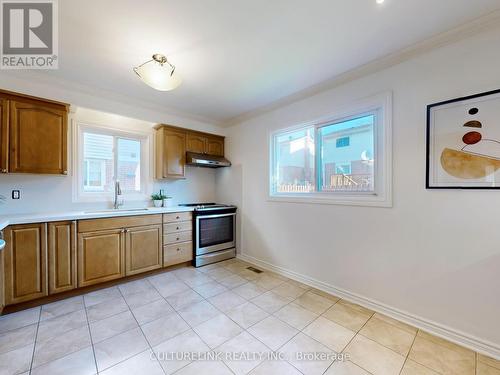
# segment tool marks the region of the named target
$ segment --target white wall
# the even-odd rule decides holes
[[[241,253],[379,302],[464,333],[500,349],[500,300],[498,290],[500,283],[500,236],[499,223],[500,191],[433,191],[425,189],[425,148],[426,104],[500,88],[500,30],[495,29],[439,49],[374,74],[251,119],[227,130],[227,155],[235,166],[230,170],[219,172],[218,197],[239,205],[241,217]],[[267,201],[268,132],[273,130],[322,117],[351,102],[389,90],[393,91],[393,189],[394,208],[377,208],[272,202]]]
[[[101,209],[110,207],[112,201],[99,203],[74,203],[73,198],[73,177],[74,171],[72,167],[73,145],[73,132],[77,121],[131,131],[138,131],[153,134],[153,126],[159,122],[163,122],[219,134],[223,133],[219,127],[192,119],[175,116],[121,103],[84,95],[74,91],[62,90],[55,85],[52,91],[50,85],[40,84],[35,82],[31,85],[23,80],[13,79],[0,73],[0,88],[23,93],[35,95],[50,99],[66,101],[71,104],[71,112],[69,118],[69,143],[68,176],[31,175],[19,174],[0,174],[0,195],[4,195],[7,199],[4,204],[0,204],[0,215],[23,213],[56,212],[75,210]],[[150,166],[152,171],[150,180],[153,190],[165,189],[168,195],[173,197],[173,203],[206,202],[215,200],[215,170],[189,167],[186,170],[186,179],[177,181],[153,181],[153,159],[151,154]],[[127,207],[148,205],[149,201],[124,201]],[[21,200],[11,200],[11,190],[21,190]],[[100,111],[79,107],[83,104],[97,105]],[[124,112],[138,117],[134,118],[119,115]],[[150,121],[139,120],[136,118],[145,118]],[[103,107],[107,112],[102,112]]]

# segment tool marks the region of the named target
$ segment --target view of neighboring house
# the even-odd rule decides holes
[[[140,181],[140,168],[141,146],[140,141],[114,137],[109,135],[84,132],[84,161],[83,184],[84,191],[89,192],[93,192],[112,191],[114,182],[113,169],[114,158],[113,157],[113,149],[116,141],[117,153],[117,174],[116,178],[120,183],[122,190],[132,192],[141,190]]]
[[[309,191],[313,189],[315,177],[322,191],[341,190],[374,191],[374,144],[373,129],[375,122],[375,115],[369,115],[363,117],[320,127],[315,136],[315,128],[312,127],[284,134],[276,138],[278,145],[278,166],[276,186],[277,191]],[[320,149],[316,159],[314,136],[320,137]],[[321,170],[322,174],[317,177],[315,173],[316,170]],[[321,168],[315,168],[316,163],[321,163]]]

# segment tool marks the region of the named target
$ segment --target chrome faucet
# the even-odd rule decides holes
[[[121,200],[119,199],[118,198],[119,195],[122,195],[122,190],[121,192],[120,184],[118,180],[115,181],[114,198],[114,209],[117,209],[124,204],[124,200],[122,198]]]

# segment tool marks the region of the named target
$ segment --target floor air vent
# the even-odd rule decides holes
[[[263,271],[250,266],[251,267],[247,267],[247,269],[254,272],[259,274],[263,272]]]

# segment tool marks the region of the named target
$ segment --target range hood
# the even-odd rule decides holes
[[[223,157],[204,154],[195,153],[191,152],[186,152],[186,164],[192,166],[212,168],[228,167],[231,166],[231,162]]]

